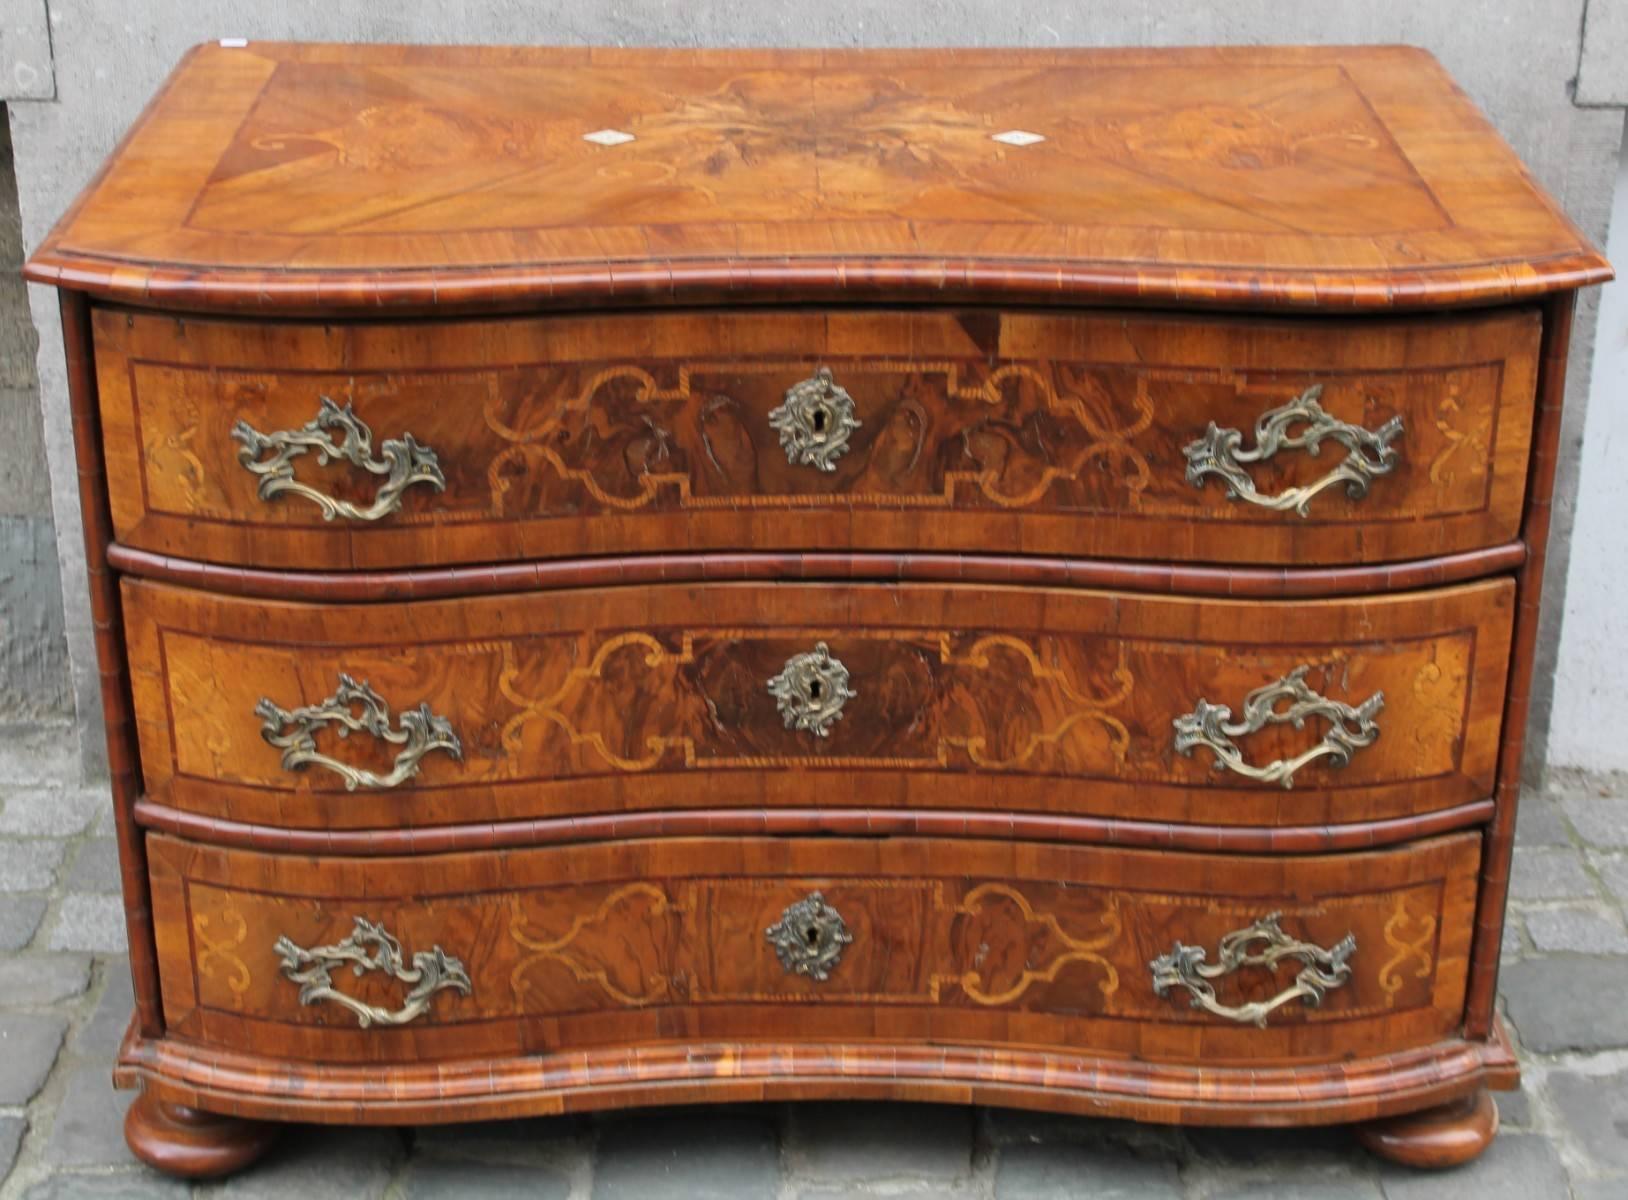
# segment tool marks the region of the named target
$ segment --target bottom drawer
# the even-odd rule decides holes
[[[1420,1046],[1457,1030],[1464,996],[1480,835],[1463,833],[1384,851],[1298,858],[1139,852],[1085,846],[948,839],[708,838],[670,839],[405,858],[310,858],[221,849],[153,835],[149,854],[164,1009],[171,1036],[280,1058],[337,1063],[416,1062],[669,1042],[855,1040],[1049,1048],[1181,1063],[1332,1060]]]

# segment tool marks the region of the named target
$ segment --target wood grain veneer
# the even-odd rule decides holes
[[[852,580],[894,582],[953,580],[972,583],[1087,587],[1182,595],[1268,598],[1367,595],[1454,583],[1511,571],[1526,560],[1526,544],[1515,542],[1482,550],[1388,565],[1329,568],[1229,568],[1032,556],[997,555],[782,552],[642,555],[539,561],[476,567],[389,571],[284,571],[224,566],[133,549],[113,542],[106,549],[107,562],[125,574],[233,595],[277,599],[355,601],[432,599],[463,595],[656,582]]]
[[[1385,851],[1325,857],[1214,856],[977,840],[696,838],[372,860],[266,855],[150,837],[152,886],[167,1028],[188,1041],[308,1063],[427,1062],[658,1044],[667,1039],[794,1041],[867,1038],[1127,1055],[1154,1062],[1239,1068],[1259,1059],[1329,1062],[1432,1044],[1460,1023],[1481,837],[1463,833]],[[1180,941],[1205,946],[1275,910],[1289,935],[1327,948],[1353,935],[1352,977],[1312,1008],[1292,1003],[1260,1028],[1195,1010],[1185,992],[1157,996],[1148,963]],[[468,970],[470,993],[436,992],[426,1013],[408,1026],[360,1028],[356,1016],[331,1001],[305,1006],[272,946],[280,936],[305,949],[343,941],[357,916],[387,928],[407,956],[439,946]],[[765,934],[786,908],[816,890],[841,914],[853,939],[824,981],[784,970]],[[1225,1004],[1265,1001],[1292,984],[1303,964],[1285,961],[1275,970],[1243,967],[1214,984]],[[397,1009],[408,988],[380,972],[357,975],[335,971],[335,987],[365,1004]]]
[[[278,852],[381,856],[651,837],[708,834],[842,834],[873,837],[903,835],[1063,841],[1162,849],[1257,853],[1311,853],[1379,847],[1489,823],[1496,805],[1488,799],[1421,815],[1385,820],[1259,827],[1013,812],[852,807],[700,808],[389,829],[296,829],[205,816],[146,800],[136,802],[135,817],[143,827],[213,844]]]
[[[142,1088],[125,1130],[142,1160],[181,1176],[226,1173],[264,1153],[279,1121],[432,1122],[651,1104],[852,1096],[987,1103],[1150,1120],[1265,1125],[1360,1121],[1376,1154],[1443,1167],[1480,1153],[1497,1131],[1485,1090],[1518,1083],[1494,1005],[1575,290],[1611,273],[1431,57],[1408,47],[1006,51],[728,51],[250,44],[193,50],[25,269],[59,288],[136,1006],[115,1079]],[[1347,704],[1384,690],[1378,737],[1341,769],[1308,763],[1287,792],[1176,754],[1171,721],[1202,698],[1239,710],[1246,693],[1304,663],[1310,685]],[[1258,418],[1317,387],[1326,412],[1357,429],[1402,423],[1364,497],[1328,488],[1299,517],[1189,484],[1185,448],[1214,422],[1253,448]],[[259,497],[232,430],[297,431],[329,395],[377,450],[409,433],[436,451],[445,489],[406,488],[399,511],[325,521],[304,496]],[[397,788],[348,790],[320,765],[285,773],[253,707],[325,699],[342,671],[367,677],[398,714],[421,702],[457,721],[462,758],[432,752]],[[1290,934],[1358,942],[1320,1008],[1276,1008],[1260,1029],[1152,992],[1148,962],[1182,940],[1220,958],[1220,937],[1277,907]],[[440,990],[406,1024],[371,1027],[284,976],[276,937],[338,941],[358,915],[390,924],[411,958],[440,942],[469,968],[471,994]],[[830,472],[788,464],[768,414],[822,365],[853,395],[859,424]],[[855,939],[826,983],[782,972],[762,935],[784,905],[818,887],[850,917]],[[847,663],[854,695],[826,740],[783,727],[766,679],[819,639]],[[1344,462],[1345,445],[1287,446],[1246,471],[1262,492],[1307,484]],[[294,478],[365,507],[379,478],[305,453]],[[1307,750],[1325,723],[1239,735],[1250,761]],[[323,728],[312,745],[382,775],[395,751]],[[1298,967],[1224,974],[1220,1002],[1277,994]],[[337,983],[384,1004],[403,995],[369,970]]]
[[[1508,542],[1520,527],[1541,320],[1530,310],[1361,323],[986,311],[818,310],[597,315],[451,323],[247,324],[101,310],[96,318],[98,371],[116,537],[133,548],[251,567],[377,569],[605,554],[734,549],[985,551],[1242,564],[1361,564],[1463,553]],[[1258,419],[1315,386],[1330,416],[1371,431],[1399,419],[1398,463],[1356,498],[1339,485],[1312,498],[1304,515],[1235,501],[1217,478],[1194,487],[1183,451],[1213,424],[1242,431],[1248,448]],[[264,434],[298,429],[317,416],[322,397],[352,408],[379,444],[409,434],[436,453],[446,487],[411,486],[397,511],[371,521],[328,519],[309,499],[256,494],[261,480],[240,463],[239,421]],[[831,471],[789,461],[769,418],[789,390],[824,366],[851,395],[861,423]],[[1329,440],[1317,454],[1288,447],[1248,470],[1263,495],[1309,485],[1339,465],[1348,448]],[[383,481],[342,461],[323,467],[309,453],[293,465],[299,481],[365,506]]]
[[[868,806],[955,807],[1250,826],[1392,819],[1481,800],[1493,787],[1514,589],[1507,579],[1368,599],[1269,603],[957,585],[663,585],[354,607],[249,601],[127,579],[123,594],[148,796],[196,814],[292,828],[371,829],[691,807]],[[1381,691],[1380,736],[1340,769],[1318,761],[1300,769],[1292,790],[1218,770],[1210,750],[1175,753],[1173,722],[1204,698],[1241,712],[1245,695],[1303,666],[1311,688],[1354,707]],[[287,710],[324,701],[344,674],[369,683],[397,712],[426,704],[462,738],[462,759],[432,751],[408,789],[350,789],[339,775],[315,766],[291,773],[262,738],[261,698]],[[766,683],[792,657],[822,642],[848,667],[856,693],[826,738],[787,728]],[[1278,724],[1237,739],[1250,763],[1290,758],[1319,742],[1329,725],[1315,717],[1300,729]],[[400,747],[356,733],[342,741],[329,729],[317,748],[357,767],[387,773]]]
[[[118,579],[106,561],[113,536],[106,483],[99,459],[101,439],[94,370],[90,307],[83,294],[63,290],[60,302],[86,557],[87,578],[115,824],[118,837],[121,883],[139,1032],[158,1037],[163,1028],[159,1007],[157,965],[153,947],[144,840],[134,823],[133,809],[142,790],[139,743],[131,700]]]
[[[1415,1050],[1324,1064],[1183,1067],[1149,1063],[1133,1057],[1047,1054],[1019,1047],[996,1049],[949,1045],[897,1044],[881,1039],[834,1043],[805,1039],[781,1044],[691,1040],[670,1045],[391,1067],[389,1090],[381,1089],[378,1065],[305,1065],[274,1056],[236,1053],[175,1038],[144,1039],[132,1030],[122,1046],[115,1079],[162,1104],[193,1105],[261,1120],[368,1124],[439,1123],[641,1106],[796,1100],[876,1099],[995,1105],[1183,1124],[1281,1126],[1363,1121],[1440,1105],[1456,1116],[1459,1099],[1486,1088],[1518,1087],[1519,1066],[1500,1026],[1489,1041],[1451,1039]],[[1380,1143],[1385,1153],[1417,1150],[1398,1129]],[[1446,1131],[1438,1120],[1428,1127],[1430,1142],[1438,1145]]]
[[[103,172],[27,264],[29,279],[146,305],[316,312],[763,297],[980,296],[1341,309],[1499,302],[1602,281],[1610,268],[1540,190],[1480,113],[1430,55],[1410,47],[1284,47],[1088,50],[692,50],[294,45],[261,41],[242,47],[200,46],[184,59]],[[990,140],[1008,129],[1041,134],[1046,141],[1017,148]],[[636,140],[601,147],[582,136],[610,128]]]

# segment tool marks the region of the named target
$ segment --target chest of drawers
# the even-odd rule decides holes
[[[1405,48],[892,52],[441,49],[251,43],[193,51],[26,270],[60,288],[137,1002],[114,1079],[142,1089],[126,1131],[143,1159],[181,1174],[224,1173],[255,1158],[281,1121],[425,1123],[672,1102],[846,1096],[1002,1104],[1172,1122],[1357,1125],[1374,1150],[1420,1166],[1461,1162],[1487,1145],[1516,1066],[1493,1007],[1572,295],[1610,272],[1429,56]]]

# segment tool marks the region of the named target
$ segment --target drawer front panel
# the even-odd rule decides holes
[[[914,839],[679,839],[397,859],[317,859],[223,850],[163,837],[149,838],[153,900],[166,1021],[179,1037],[310,1060],[384,1061],[510,1054],[689,1038],[808,1039],[866,1037],[1045,1046],[1214,1065],[1253,1058],[1332,1059],[1423,1044],[1454,1030],[1460,1018],[1476,888],[1479,834],[1461,834],[1378,853],[1278,859],[1137,852],[1044,844]],[[1209,967],[1210,1008],[1192,1002],[1204,988],[1191,963],[1156,987],[1155,970],[1180,945],[1205,948]],[[1274,969],[1252,959],[1271,945],[1290,950]],[[1255,930],[1229,957],[1230,934]],[[781,941],[815,946],[801,958]]]
[[[134,547],[221,563],[312,569],[401,567],[678,549],[834,549],[1013,552],[1271,564],[1390,562],[1505,543],[1517,535],[1526,472],[1540,321],[1535,309],[1483,315],[1355,322],[969,312],[627,314],[479,322],[333,326],[215,322],[97,311],[96,356],[116,537]]]
[[[830,806],[989,809],[1265,826],[1387,819],[1484,799],[1493,785],[1514,590],[1507,579],[1382,598],[1299,603],[1195,600],[1100,592],[938,585],[663,585],[356,606],[257,602],[126,579],[125,611],[145,786],[153,800],[203,815],[287,828],[368,829],[684,807]]]

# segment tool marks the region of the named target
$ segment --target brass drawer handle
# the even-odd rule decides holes
[[[1349,957],[1356,952],[1355,934],[1348,934],[1330,950],[1291,938],[1279,926],[1280,913],[1271,913],[1245,928],[1225,934],[1218,943],[1218,962],[1207,965],[1205,949],[1177,942],[1170,952],[1150,962],[1155,995],[1163,996],[1172,987],[1183,987],[1190,993],[1192,1006],[1229,1020],[1264,1027],[1269,1014],[1298,997],[1308,1007],[1318,1007],[1327,991],[1343,986],[1350,978]],[[1271,971],[1285,958],[1305,963],[1292,986],[1265,1001],[1230,1006],[1219,1003],[1211,981],[1246,966],[1259,966]]]
[[[849,687],[849,672],[842,662],[830,654],[826,643],[820,641],[813,651],[796,655],[786,661],[781,672],[768,681],[768,689],[775,698],[786,727],[811,732],[821,738],[827,737],[834,722],[840,719],[841,711],[847,700],[857,698],[857,693]]]
[[[823,472],[834,472],[836,459],[847,449],[849,435],[862,424],[855,416],[855,403],[847,390],[835,383],[831,369],[821,365],[812,377],[788,389],[782,404],[769,413],[769,424],[777,431],[788,461],[794,465],[811,465]]]
[[[472,991],[471,981],[461,961],[446,954],[439,945],[413,955],[411,967],[404,967],[400,942],[381,926],[357,916],[351,935],[338,944],[306,950],[294,944],[288,937],[279,937],[273,948],[281,959],[281,971],[287,979],[300,985],[299,1002],[304,1007],[331,1000],[354,1013],[363,1029],[375,1024],[399,1027],[427,1012],[433,993],[450,988],[467,995]],[[349,963],[357,977],[376,970],[412,986],[400,1009],[390,1010],[366,1004],[334,989],[330,972]]]
[[[326,521],[338,516],[357,521],[376,521],[400,509],[402,493],[419,483],[444,492],[445,480],[435,451],[418,443],[410,432],[381,444],[382,459],[373,458],[372,431],[353,412],[349,403],[342,410],[331,398],[322,395],[318,415],[300,429],[263,434],[241,419],[232,428],[232,437],[243,444],[237,455],[241,466],[261,479],[256,493],[267,502],[285,491],[315,502]],[[372,474],[388,477],[366,508],[330,496],[295,479],[293,461],[308,452],[315,452],[318,464],[341,459]],[[343,431],[344,442],[335,443],[329,430]]]
[[[1175,750],[1190,757],[1194,748],[1201,746],[1214,752],[1216,770],[1226,769],[1250,779],[1292,788],[1294,772],[1317,759],[1328,758],[1332,767],[1344,767],[1356,751],[1373,743],[1380,734],[1375,719],[1384,706],[1384,694],[1380,690],[1355,707],[1323,697],[1303,682],[1309,666],[1302,665],[1286,676],[1253,691],[1245,697],[1243,720],[1232,724],[1230,707],[1211,704],[1201,698],[1192,712],[1173,719]],[[1328,719],[1332,726],[1319,743],[1291,759],[1278,759],[1258,767],[1248,763],[1232,739],[1258,731],[1268,725],[1291,724],[1298,729],[1312,716]],[[1286,709],[1277,707],[1285,699],[1292,701]]]
[[[824,982],[839,963],[844,949],[854,940],[840,913],[824,900],[822,893],[816,891],[784,909],[780,921],[765,930],[766,939],[774,948],[781,964],[786,971]]]
[[[1358,500],[1367,494],[1372,479],[1389,473],[1399,461],[1399,452],[1390,444],[1404,432],[1402,418],[1395,415],[1374,432],[1333,418],[1319,404],[1323,385],[1313,385],[1291,402],[1260,415],[1255,425],[1255,449],[1243,450],[1241,431],[1221,428],[1211,421],[1204,436],[1183,448],[1188,462],[1186,477],[1191,486],[1202,489],[1208,476],[1215,475],[1225,482],[1229,498],[1243,500],[1275,512],[1292,510],[1307,518],[1309,502],[1321,492],[1344,481],[1348,496]],[[1316,457],[1325,438],[1345,446],[1349,453],[1340,465],[1310,485],[1289,489],[1275,496],[1259,493],[1244,466],[1267,460],[1283,449],[1301,449]],[[1297,434],[1287,432],[1294,426],[1303,426]]]
[[[399,729],[390,729],[390,708],[368,684],[341,673],[337,692],[319,703],[286,711],[269,698],[261,697],[253,712],[262,719],[262,739],[282,752],[281,767],[292,772],[312,763],[341,776],[348,792],[360,788],[391,789],[418,775],[420,761],[428,753],[438,750],[461,762],[461,741],[446,718],[433,714],[427,703],[399,714]],[[314,734],[330,724],[341,738],[362,731],[389,743],[403,746],[388,775],[350,766],[317,751]]]

